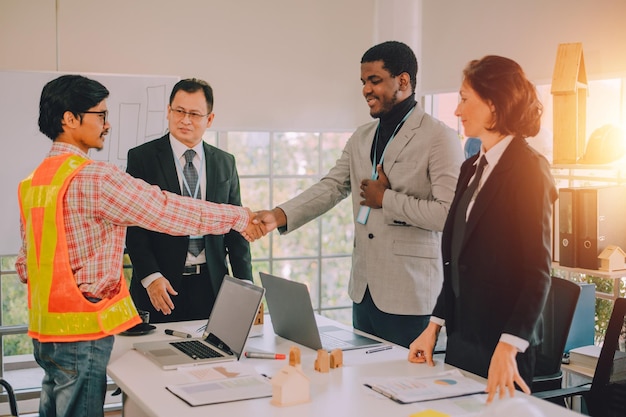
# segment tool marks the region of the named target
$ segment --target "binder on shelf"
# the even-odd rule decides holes
[[[558,221],[559,228],[558,231],[558,245],[555,245],[555,251],[558,246],[558,258],[560,265],[570,267],[577,267],[577,258],[576,245],[577,237],[576,233],[577,229],[577,216],[576,212],[577,208],[577,188],[559,188]]]
[[[553,202],[551,233],[550,237],[551,243],[552,262],[559,263],[559,252],[560,248],[559,239],[559,201],[558,197],[554,203]]]
[[[626,248],[626,186],[605,186],[601,187],[584,187],[576,190],[576,208],[574,214],[577,220],[575,227],[574,237],[576,244],[574,249],[577,267],[587,269],[597,270],[599,266],[598,256],[609,244],[616,245],[623,249]]]

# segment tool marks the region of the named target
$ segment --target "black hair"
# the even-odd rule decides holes
[[[412,91],[415,92],[416,86],[416,80],[418,69],[418,65],[416,57],[411,48],[402,42],[394,41],[387,41],[372,47],[365,52],[361,60],[361,64],[376,61],[383,61],[383,68],[387,70],[393,78],[405,72],[410,76],[410,82],[412,87]]]
[[[109,91],[100,82],[78,75],[64,75],[47,83],[42,90],[39,107],[39,118],[38,122],[40,131],[54,141],[63,131],[62,122],[65,112],[69,111],[82,122],[82,113],[94,107],[109,96]]]
[[[205,81],[200,79],[191,78],[181,80],[175,84],[170,95],[169,104],[171,105],[175,96],[177,92],[181,90],[190,93],[194,93],[201,90],[203,91],[206,100],[208,112],[209,113],[213,112],[214,99],[212,87]]]

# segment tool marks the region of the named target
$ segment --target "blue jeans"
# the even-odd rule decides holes
[[[408,348],[409,344],[427,327],[430,320],[430,315],[400,315],[387,313],[379,310],[373,301],[367,287],[363,300],[359,303],[353,303],[353,326],[354,328],[379,337],[391,342]]]
[[[43,378],[39,409],[39,417],[103,417],[104,413],[103,409],[106,392],[106,368],[109,361],[114,341],[113,335],[98,340],[79,342],[51,342],[41,343],[33,338],[34,354],[37,363],[46,371]]]

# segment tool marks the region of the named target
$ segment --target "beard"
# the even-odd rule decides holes
[[[381,108],[377,111],[373,110],[369,111],[372,118],[380,118],[384,116],[390,112],[398,102],[398,95],[400,91],[398,88],[393,94],[390,100],[382,101],[379,98],[379,103],[381,104]]]

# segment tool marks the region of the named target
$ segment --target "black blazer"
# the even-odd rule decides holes
[[[150,301],[145,290],[141,284],[141,279],[155,272],[161,272],[175,288],[180,288],[180,281],[187,254],[189,236],[172,236],[135,227],[128,227],[126,244],[133,266],[133,276],[131,282],[131,292],[138,305],[149,305]],[[168,134],[158,139],[145,143],[128,151],[127,172],[133,176],[142,179],[163,189],[180,195],[181,191]],[[227,255],[234,277],[252,281],[251,257],[249,243],[237,232],[232,230],[224,235],[205,235],[205,251],[213,292],[217,294],[224,275],[228,274]],[[241,206],[240,188],[238,175],[233,155],[205,143],[206,200],[214,202]]]
[[[538,344],[542,336],[540,317],[550,285],[551,255],[551,212],[557,193],[547,160],[527,144],[524,139],[514,138],[478,193],[466,225],[466,230],[459,256],[459,297],[455,298],[451,284],[451,244],[455,213],[460,198],[475,170],[474,163],[479,156],[478,154],[463,163],[455,194],[442,236],[442,256],[444,264],[444,283],[432,315],[445,319],[448,338],[445,361],[486,377],[490,359],[502,333],[507,333],[529,341],[531,346]]]

